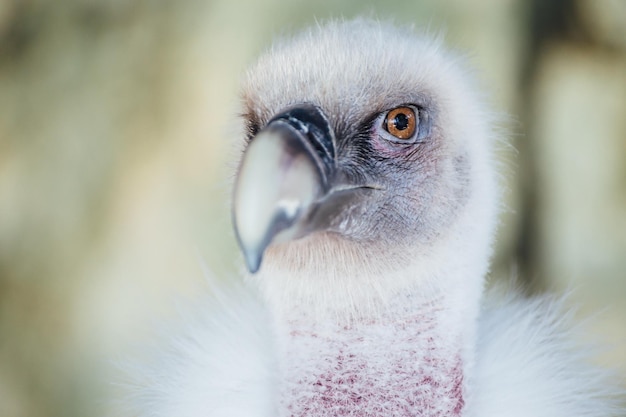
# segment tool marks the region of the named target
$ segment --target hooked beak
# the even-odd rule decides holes
[[[248,269],[253,273],[258,271],[266,248],[273,242],[283,242],[299,238],[311,232],[311,224],[307,221],[330,190],[330,182],[336,171],[334,135],[327,118],[317,106],[305,104],[288,109],[274,117],[252,140],[245,151],[236,179],[234,193],[233,218],[236,236],[245,258]]]

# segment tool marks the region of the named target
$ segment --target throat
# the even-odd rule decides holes
[[[414,254],[414,258],[393,264],[388,259],[399,260],[380,247],[378,256],[369,249],[347,241],[313,236],[283,251],[278,247],[268,253],[264,271],[257,279],[271,311],[277,340],[279,413],[281,417],[327,417],[334,416],[391,417],[418,416],[433,417],[462,415],[467,400],[466,385],[473,366],[477,323],[483,278],[487,265],[486,260],[475,263],[474,247],[466,248],[460,240],[446,249],[421,251],[398,248],[393,252]],[[340,264],[329,262],[332,253],[342,253]],[[317,246],[310,242],[318,238]]]
[[[450,326],[445,314],[447,309],[431,304],[420,308],[418,312],[401,309],[405,314],[387,312],[373,319],[361,319],[343,323],[331,320],[311,322],[303,317],[287,319],[278,326],[281,360],[280,415],[292,417],[317,416],[460,416],[464,407],[464,381],[468,358],[463,348],[463,340],[468,336],[460,326]]]

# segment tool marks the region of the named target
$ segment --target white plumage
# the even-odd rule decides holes
[[[234,217],[238,238],[251,272],[244,283],[212,288],[213,295],[186,316],[179,331],[164,343],[157,359],[139,375],[139,415],[190,417],[213,416],[605,416],[615,413],[604,373],[586,364],[586,355],[567,338],[567,323],[558,303],[482,293],[490,257],[498,205],[490,116],[457,58],[442,49],[440,43],[407,30],[368,20],[324,24],[289,40],[278,42],[249,72],[243,87],[243,120],[248,138],[235,186]]]

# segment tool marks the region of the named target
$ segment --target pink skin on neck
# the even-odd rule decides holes
[[[380,321],[356,326],[325,326],[323,337],[314,327],[303,331],[291,321],[291,330],[283,340],[285,362],[281,364],[285,382],[281,388],[281,416],[297,417],[350,416],[370,417],[409,416],[460,416],[464,406],[463,384],[464,376],[460,349],[451,349],[439,346],[437,334],[443,329],[438,328],[436,319],[421,317],[394,323]]]

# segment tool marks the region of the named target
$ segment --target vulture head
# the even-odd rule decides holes
[[[367,20],[330,23],[276,44],[258,60],[244,79],[242,120],[246,143],[235,182],[233,213],[236,235],[250,272],[260,271],[262,285],[270,297],[279,296],[278,304],[287,302],[358,306],[375,304],[396,294],[418,287],[420,292],[453,285],[476,286],[469,283],[452,282],[450,275],[463,275],[465,280],[480,282],[487,266],[495,217],[495,200],[489,116],[483,109],[480,92],[474,90],[467,74],[456,65],[459,58],[442,51],[438,41],[417,36],[410,30]]]

